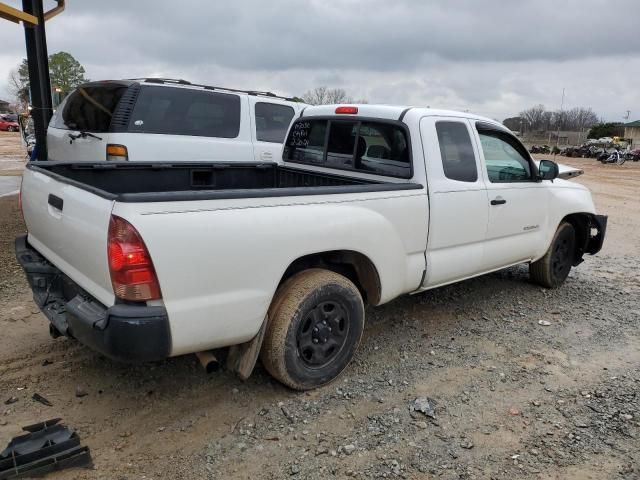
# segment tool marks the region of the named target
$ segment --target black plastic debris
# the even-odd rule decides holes
[[[46,406],[53,406],[51,402],[48,399],[37,393],[34,393],[32,397],[33,400],[38,402]]]
[[[23,427],[27,434],[21,435],[12,439],[5,450],[0,453],[0,480],[4,480],[38,476],[54,471],[74,467],[92,467],[92,461],[88,447],[80,446],[80,438],[74,430],[60,424],[60,417],[40,423]]]

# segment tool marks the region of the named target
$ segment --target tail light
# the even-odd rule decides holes
[[[128,161],[128,151],[126,146],[122,145],[112,144],[108,144],[106,147],[106,161]]]
[[[141,237],[135,228],[125,220],[112,214],[110,221],[108,233],[108,261],[112,284],[115,295],[120,299],[132,301],[142,301],[160,299],[161,293],[156,274],[148,251]]]

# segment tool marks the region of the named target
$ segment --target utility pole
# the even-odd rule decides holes
[[[626,110],[626,115],[622,117],[626,120],[629,120],[631,111],[630,110]]]
[[[44,17],[43,0],[23,0],[23,12],[35,16],[38,20],[37,24],[33,25],[24,22],[25,37],[30,83],[32,109],[31,114],[33,118],[36,141],[36,152],[38,160],[47,160],[46,130],[52,115],[52,103],[49,70]]]
[[[556,147],[555,151],[557,151],[559,142],[560,122],[558,122],[556,138]],[[562,93],[562,98],[561,103],[560,112],[562,115],[563,110],[565,95],[565,88],[563,88]],[[555,155],[554,153],[554,157],[555,159]]]

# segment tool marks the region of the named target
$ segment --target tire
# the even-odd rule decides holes
[[[8,126],[8,131],[10,132],[14,132],[18,130],[15,127],[11,126],[9,128]]]
[[[296,274],[283,283],[277,291],[269,310],[268,325],[260,355],[261,361],[269,373],[280,382],[293,389],[302,390],[317,388],[336,379],[351,361],[359,344],[364,327],[364,305],[358,288],[347,278],[331,271],[320,269],[310,269]]]
[[[531,280],[540,285],[547,288],[556,288],[562,285],[566,279],[572,267],[576,241],[574,228],[571,224],[564,222],[558,228],[556,232],[549,248],[545,255],[537,261],[530,264],[529,270]]]

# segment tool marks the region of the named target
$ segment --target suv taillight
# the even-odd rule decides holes
[[[112,284],[115,295],[120,299],[132,301],[141,301],[161,299],[161,292],[157,278],[150,255],[140,235],[132,225],[118,216],[112,215],[110,221],[108,233],[108,261]]]

